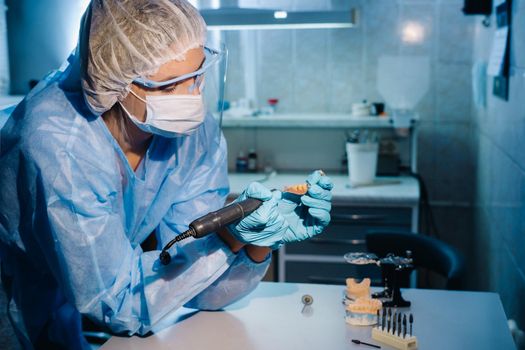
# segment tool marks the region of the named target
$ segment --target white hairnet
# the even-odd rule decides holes
[[[128,94],[128,87],[135,78],[154,74],[165,63],[172,60],[184,60],[187,51],[204,45],[206,38],[206,24],[198,11],[186,0],[93,0],[84,17],[79,40],[79,48],[82,71],[81,82],[85,98],[91,110],[97,114],[101,114],[109,109],[119,100],[123,99]]]

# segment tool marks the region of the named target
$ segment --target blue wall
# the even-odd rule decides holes
[[[11,94],[25,94],[29,89],[29,79],[40,79],[48,72],[59,67],[75,46],[78,35],[80,17],[87,0],[5,0],[8,8],[7,15],[11,85]]]
[[[521,329],[525,329],[525,0],[514,0],[511,51],[511,65],[510,94],[508,102],[492,96],[492,78],[488,78],[487,97],[487,107],[476,111],[477,165],[476,216],[475,244],[478,265],[477,276],[481,288],[492,290],[500,293],[507,316],[517,320]],[[475,59],[488,61],[495,25],[490,28],[485,28],[480,25],[476,28],[475,39]]]
[[[273,30],[254,32],[252,46],[244,44],[238,32],[228,32],[225,38],[230,50],[228,97],[232,101],[245,96],[246,82],[244,67],[254,60],[257,98],[260,105],[269,97],[280,97],[278,111],[285,113],[350,113],[352,103],[363,100],[381,100],[376,84],[378,59],[384,55],[425,55],[431,59],[430,88],[415,109],[420,115],[418,146],[418,170],[426,181],[435,218],[441,238],[453,245],[468,256],[471,271],[476,269],[473,257],[475,172],[477,156],[477,138],[471,95],[471,69],[473,61],[474,32],[482,17],[462,15],[463,0],[272,0],[251,0],[255,5],[272,7],[278,3],[283,9],[345,9],[356,6],[360,12],[359,27],[349,29],[299,30]],[[234,169],[234,160],[240,149],[257,148],[261,161],[281,170],[299,170],[321,168],[334,172],[341,167],[341,159],[344,153],[344,130],[333,130],[321,132],[317,130],[257,130],[227,129],[225,133],[228,140],[230,169]],[[425,33],[420,43],[403,41],[403,28],[409,23],[417,23]],[[480,289],[475,276],[469,276],[464,288]],[[253,58],[244,53],[251,49]]]

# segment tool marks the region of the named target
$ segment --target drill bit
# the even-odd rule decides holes
[[[393,317],[393,329],[392,327],[393,332],[392,332],[395,336],[397,325],[397,319],[396,312],[394,312]]]
[[[377,321],[377,328],[380,328],[380,313],[379,308],[376,312],[377,319],[376,323]]]
[[[390,329],[392,326],[392,309],[388,309],[388,317],[387,321],[388,325],[388,330],[387,330],[390,334]]]
[[[310,306],[313,302],[313,297],[310,295],[306,294],[302,296],[301,302],[303,303],[303,307],[301,313],[305,313],[304,312],[307,306]]]
[[[382,331],[386,330],[385,329],[386,321],[386,308],[383,308],[382,317]]]
[[[397,335],[399,337],[401,333],[401,313],[398,313],[397,323],[398,325],[397,330],[398,328]]]
[[[403,322],[402,320],[403,326],[403,338],[406,338],[407,323],[406,314],[404,314],[403,317]]]
[[[410,336],[412,336],[412,327],[414,319],[412,312],[409,316],[410,330]]]

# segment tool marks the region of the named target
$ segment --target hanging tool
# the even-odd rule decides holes
[[[385,330],[386,320],[386,308],[383,308],[382,317],[382,322],[381,327],[383,331]]]
[[[410,336],[412,336],[412,328],[413,322],[414,320],[412,312],[409,316],[410,330]]]

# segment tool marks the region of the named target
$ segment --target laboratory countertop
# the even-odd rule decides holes
[[[351,338],[379,345],[384,350],[394,349],[371,339],[371,326],[353,326],[344,322],[345,310],[342,301],[344,286],[261,282],[252,293],[221,311],[215,312],[198,312],[188,309],[179,310],[178,319],[172,321],[171,326],[148,337],[113,337],[102,346],[102,350],[131,349],[208,349],[221,350],[296,349],[311,350],[328,349],[333,350],[364,349],[368,347],[351,343]],[[405,289],[402,295],[413,303],[409,309],[397,309],[402,312],[408,312],[414,314],[413,333],[417,338],[420,350],[498,349],[502,350],[515,349],[499,296],[494,293],[412,289]],[[313,297],[313,304],[302,314],[301,298],[306,293]]]
[[[420,191],[418,182],[415,178],[406,176],[392,177],[378,177],[373,185],[354,188],[348,186],[348,176],[337,174],[328,174],[334,183],[333,194],[333,203],[337,205],[394,206],[403,206],[410,207],[418,204],[420,196]],[[282,189],[286,186],[304,183],[308,173],[302,174],[280,173],[266,178],[264,174],[242,173],[229,173],[230,187],[230,196],[236,196],[242,192],[251,182],[256,181],[260,182],[270,189]]]

